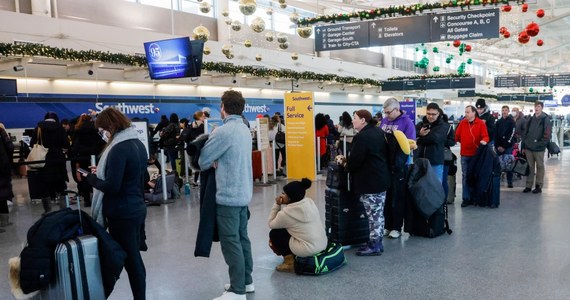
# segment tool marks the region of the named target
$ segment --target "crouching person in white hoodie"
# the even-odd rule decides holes
[[[283,193],[277,197],[274,204],[269,217],[269,227],[272,229],[269,234],[270,239],[269,244],[270,248],[278,255],[284,257],[284,262],[276,267],[276,271],[290,272],[294,272],[294,262],[295,256],[305,257],[314,255],[324,250],[327,245],[327,239],[325,230],[321,222],[318,209],[313,200],[309,198],[305,197],[305,192],[311,185],[311,180],[304,178],[300,181],[294,181],[289,183],[283,187]]]

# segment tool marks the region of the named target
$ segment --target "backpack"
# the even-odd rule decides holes
[[[330,242],[325,249],[319,253],[308,257],[295,257],[294,268],[297,275],[311,275],[316,276],[326,274],[336,270],[345,265],[347,261],[344,252],[344,250],[340,244],[334,242]]]
[[[279,123],[277,126],[277,131],[275,135],[274,141],[277,143],[281,144],[285,144],[286,139],[285,134],[286,133],[281,130],[281,126]]]

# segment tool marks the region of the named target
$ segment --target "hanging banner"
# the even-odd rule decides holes
[[[299,180],[305,177],[315,181],[316,177],[315,129],[314,124],[314,97],[312,92],[285,92],[284,110],[286,143],[287,171],[287,177],[290,179],[295,179]]]

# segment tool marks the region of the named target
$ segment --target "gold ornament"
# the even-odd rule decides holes
[[[287,42],[283,42],[285,43],[281,43],[279,44],[279,48],[283,50],[287,49],[289,47],[289,43]]]
[[[252,45],[252,41],[250,40],[245,40],[244,42],[244,46],[248,48],[250,48]]]
[[[234,53],[232,52],[228,53],[226,56],[226,58],[231,59],[235,58],[234,57]]]
[[[285,9],[287,8],[287,4],[286,3],[282,3],[281,5],[280,3],[280,8]]]
[[[288,41],[288,36],[284,34],[280,33],[277,36],[277,41],[280,43],[284,43]]]
[[[296,30],[298,35],[303,38],[309,38],[311,36],[312,32],[312,27],[300,27],[302,28],[297,28],[297,30]]]
[[[201,25],[200,25],[193,30],[192,34],[192,38],[195,40],[201,40],[205,42],[207,42],[209,38],[210,34],[209,30],[205,27]]]
[[[257,18],[253,19],[251,24],[250,27],[253,31],[259,33],[265,30],[265,21],[260,17],[255,17]]]
[[[208,55],[211,53],[211,49],[209,47],[205,46],[203,50],[203,54]]]
[[[222,16],[227,17],[229,16],[229,10],[228,9],[224,9],[222,13]]]
[[[232,52],[232,45],[226,44],[224,45],[223,45],[222,49],[222,53],[227,56],[229,54]]]
[[[261,54],[257,54],[255,58],[258,62],[262,60],[262,55]]]
[[[266,11],[266,14],[271,16],[273,13],[273,9],[272,8],[268,8]]]
[[[273,33],[271,32],[267,32],[265,35],[265,37],[266,41],[271,42],[275,41],[274,40],[274,36],[275,37]]]
[[[208,2],[204,2],[200,3],[200,4],[199,8],[202,13],[209,13],[211,10],[211,4]]]
[[[286,2],[286,0],[278,0],[278,3],[281,4],[285,4]]]
[[[239,10],[245,15],[251,15],[254,13],[255,13],[257,6],[256,0],[240,0],[239,3]]]
[[[229,18],[225,19],[226,26],[227,25],[231,25],[232,23],[232,22],[231,18]]]
[[[237,20],[233,20],[235,21],[232,21],[231,26],[232,30],[236,31],[240,31],[242,26],[241,22]]]
[[[291,22],[296,24],[298,21],[300,17],[298,13],[297,12],[293,12],[293,13],[289,15],[289,18]]]
[[[296,61],[296,59],[297,61],[299,57],[298,53],[294,52],[291,54],[291,59]]]

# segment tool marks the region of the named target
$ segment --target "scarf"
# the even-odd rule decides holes
[[[106,164],[107,164],[106,160],[112,148],[116,145],[124,141],[132,139],[139,139],[136,130],[131,127],[129,127],[115,134],[110,142],[107,146],[102,154],[99,162],[97,166],[96,177],[101,180],[105,180]],[[104,192],[94,188],[92,203],[92,217],[94,220],[105,228],[106,228],[106,223],[102,213],[103,207],[103,202]]]

